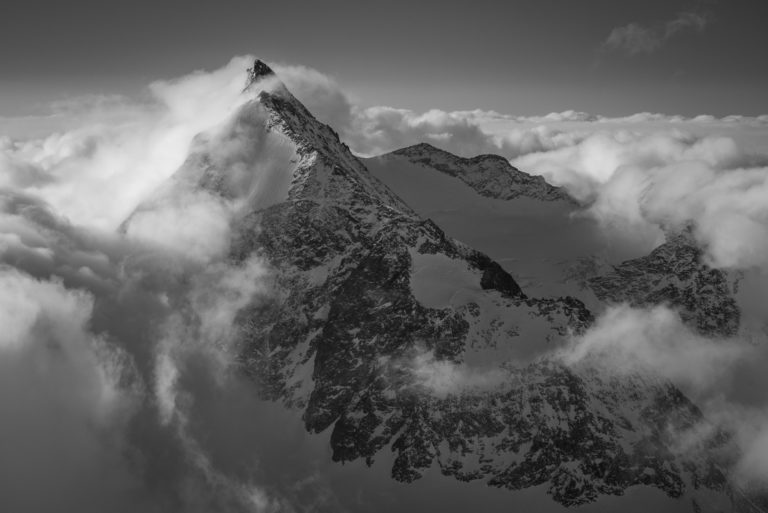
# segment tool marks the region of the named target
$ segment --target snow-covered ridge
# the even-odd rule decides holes
[[[432,467],[459,480],[482,480],[490,485],[515,490],[542,485],[562,505],[586,504],[606,494],[620,495],[632,485],[652,486],[675,498],[708,490],[728,495],[731,487],[713,452],[725,442],[720,438],[689,454],[671,452],[669,435],[695,427],[702,419],[697,409],[672,384],[643,377],[622,378],[603,375],[589,367],[572,368],[547,358],[512,359],[523,348],[544,352],[569,334],[585,331],[594,319],[582,302],[572,297],[531,297],[501,266],[486,255],[448,237],[436,223],[421,218],[356,159],[332,129],[321,123],[283,86],[265,64],[256,61],[248,87],[262,88],[256,98],[242,107],[224,140],[238,140],[257,154],[246,151],[236,165],[217,156],[217,144],[201,144],[169,187],[181,184],[227,200],[233,197],[244,203],[233,220],[229,258],[236,264],[258,254],[272,267],[274,288],[238,314],[239,362],[265,396],[301,410],[307,431],[331,431],[332,458],[337,461],[363,460],[370,463],[384,451],[393,452],[392,477],[406,483],[419,478]],[[420,378],[428,368],[414,369],[425,356],[441,368],[462,370],[492,362],[504,377],[503,386],[436,393]],[[471,180],[489,170],[507,184],[524,184],[527,196],[540,190],[538,199],[559,200],[561,191],[524,173],[510,175],[501,157],[456,158]],[[275,175],[277,196],[265,201],[242,186],[241,172]],[[478,180],[474,182],[490,196],[497,184]],[[288,149],[270,157],[273,145]],[[446,271],[432,272],[437,261]],[[446,170],[456,163],[445,157]]]
[[[507,200],[519,197],[528,197],[545,201],[574,201],[563,189],[550,185],[543,177],[530,175],[512,166],[507,159],[497,155],[481,155],[470,158],[462,158],[427,143],[422,143],[400,149],[381,157],[386,158],[405,158],[411,162],[430,167],[458,178],[484,196]]]
[[[407,216],[415,216],[414,212],[383,184],[369,173],[358,159],[351,152],[348,146],[340,141],[338,134],[330,127],[318,121],[287,89],[275,76],[273,71],[258,59],[249,73],[249,81],[247,88],[253,87],[261,81],[268,81],[267,85],[258,95],[258,102],[269,114],[268,129],[284,134],[296,144],[301,159],[291,186],[291,198],[309,200],[320,197],[331,197],[338,199],[370,194],[374,200]],[[306,172],[313,167],[315,172]]]

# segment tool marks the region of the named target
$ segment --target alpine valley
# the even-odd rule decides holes
[[[256,60],[245,87],[253,95],[221,133],[199,136],[187,160],[158,196],[204,195],[232,210],[231,239],[226,259],[235,266],[257,257],[269,265],[269,288],[238,313],[237,361],[264,399],[303,425],[306,437],[323,442],[326,469],[349,465],[362,481],[375,474],[401,488],[424,491],[418,500],[409,495],[326,506],[328,511],[420,510],[464,511],[464,506],[440,498],[464,493],[491,498],[487,511],[512,511],[528,503],[527,511],[648,511],[719,511],[759,512],[764,500],[739,488],[729,477],[734,458],[730,433],[709,426],[700,409],[674,384],[650,372],[618,373],[596,361],[564,362],[557,351],[586,331],[609,304],[672,305],[685,323],[702,336],[730,336],[741,330],[737,275],[709,267],[688,228],[680,229],[647,255],[616,253],[566,191],[511,166],[505,158],[487,154],[465,159],[423,143],[371,158],[357,158],[332,128],[318,121],[286,88],[267,65]],[[149,199],[122,224],[125,231],[156,206]],[[217,152],[223,144],[235,151]]]

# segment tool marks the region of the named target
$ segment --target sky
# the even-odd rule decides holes
[[[484,109],[525,116],[574,109],[613,117],[645,111],[689,115],[756,115],[768,112],[768,68],[765,57],[768,39],[764,26],[768,5],[760,0],[702,1],[685,0],[643,1],[588,0],[579,2],[559,0],[372,2],[327,2],[263,1],[191,2],[137,0],[133,2],[5,0],[0,21],[0,116],[16,116],[42,111],[53,100],[88,94],[142,94],[143,86],[153,80],[178,76],[194,69],[215,69],[234,55],[252,54],[271,62],[298,63],[318,69],[337,80],[357,103],[367,106],[386,105],[423,111],[435,108],[446,110]]]

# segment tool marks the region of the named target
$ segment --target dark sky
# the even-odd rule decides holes
[[[73,1],[3,0],[0,10],[0,115],[11,116],[33,112],[52,99],[89,93],[137,93],[150,80],[178,76],[195,69],[220,67],[236,54],[254,54],[267,60],[311,66],[334,77],[364,105],[380,104],[417,109],[493,109],[510,114],[536,114],[573,109],[613,116],[646,111],[691,115],[762,114],[768,112],[768,29],[768,2],[760,0],[683,1],[679,0],[627,1],[609,0],[417,1],[346,2],[242,1],[77,0]],[[623,49],[599,51],[613,29],[635,23],[658,34],[682,12],[694,12],[708,20],[704,29],[683,28],[661,42],[653,52],[630,55]]]

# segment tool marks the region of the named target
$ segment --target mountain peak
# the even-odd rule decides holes
[[[274,71],[265,63],[261,59],[256,59],[252,68],[248,68],[248,72],[247,87],[256,82],[266,77],[275,76]]]
[[[450,153],[427,142],[422,142],[393,151],[392,154],[404,156],[410,156],[410,157],[422,155],[450,155]]]
[[[445,151],[429,143],[425,142],[421,142],[397,151],[411,150],[434,151],[441,152],[445,152]]]

